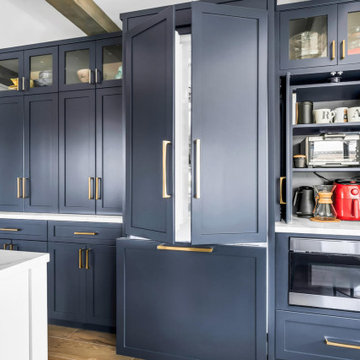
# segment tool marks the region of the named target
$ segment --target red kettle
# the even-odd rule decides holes
[[[339,179],[335,181],[336,187],[334,193],[334,206],[337,213],[337,218],[341,220],[350,221],[360,221],[360,181],[357,179]]]

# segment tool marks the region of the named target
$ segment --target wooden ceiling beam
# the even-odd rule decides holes
[[[98,34],[121,31],[120,29],[93,0],[45,0],[52,6],[89,36]]]

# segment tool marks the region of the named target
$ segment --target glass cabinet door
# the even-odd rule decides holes
[[[60,90],[72,90],[93,88],[95,85],[95,43],[81,43],[62,46],[60,48],[59,60],[60,76],[60,82],[59,86]]]
[[[29,93],[37,93],[57,91],[58,87],[58,52],[57,47],[52,47],[50,48],[37,49],[25,51],[25,77],[26,91]]]
[[[101,40],[97,41],[96,58],[96,67],[95,80],[98,87],[104,87],[117,86],[121,85],[123,75],[122,62],[122,41],[120,36],[116,38]]]
[[[339,50],[340,54],[339,59],[339,63],[356,63],[360,62],[360,4],[357,2],[349,4],[339,5],[338,11],[339,17],[339,24],[338,28],[339,38]]]
[[[304,9],[305,10],[288,11],[281,14],[281,68],[285,69],[294,68],[331,65],[337,65],[337,38],[336,29],[337,27],[336,6],[325,6],[327,7]]]
[[[22,93],[23,79],[23,52],[17,52],[15,53],[10,53],[0,54],[0,96],[7,96],[18,95]]]

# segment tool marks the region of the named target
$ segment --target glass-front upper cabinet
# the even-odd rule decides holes
[[[122,65],[122,45],[121,38],[111,38],[97,41],[96,50],[96,63],[95,78],[97,87],[102,87],[117,86],[121,85],[122,81],[123,74]]]
[[[59,78],[59,86],[60,90],[73,90],[94,88],[95,84],[95,77],[94,73],[95,67],[95,42],[86,42],[84,43],[77,43],[68,45],[60,46],[59,55],[59,67],[60,71]]]
[[[337,9],[336,5],[289,11],[282,12],[280,19],[280,46],[281,68],[285,69],[332,65],[337,64]]]
[[[14,52],[8,53],[0,54],[0,96],[10,96],[22,94],[22,90],[25,82],[25,79],[23,75],[23,52]]]
[[[338,35],[339,44],[340,48],[339,63],[345,64],[352,63],[356,63],[360,62],[360,2],[353,2],[355,3],[339,5],[338,12],[339,16]]]
[[[69,45],[60,46],[60,58],[59,65],[60,71],[60,90],[70,90],[87,89],[96,87],[100,88],[121,85],[122,77],[122,50],[121,37],[116,37],[108,39],[100,40],[95,42],[77,43]]]
[[[51,47],[47,48],[43,48],[25,51],[24,62],[25,86],[25,90],[29,93],[38,93],[49,92],[58,90],[58,51],[57,47]]]

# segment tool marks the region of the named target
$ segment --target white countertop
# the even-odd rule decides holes
[[[294,217],[291,223],[287,224],[284,222],[275,222],[275,233],[287,233],[310,234],[330,235],[351,236],[356,236],[360,237],[360,221],[345,221],[330,223],[324,223],[314,222],[306,218],[302,218]]]
[[[31,268],[41,263],[46,263],[50,261],[49,254],[28,252],[16,251],[10,251],[0,250],[0,276],[7,275],[11,272],[15,270],[22,270]]]
[[[84,215],[72,214],[63,214],[41,213],[36,213],[14,212],[0,212],[0,219],[15,219],[34,220],[57,221],[67,221],[90,222],[117,223],[123,224],[123,217],[121,216]]]

